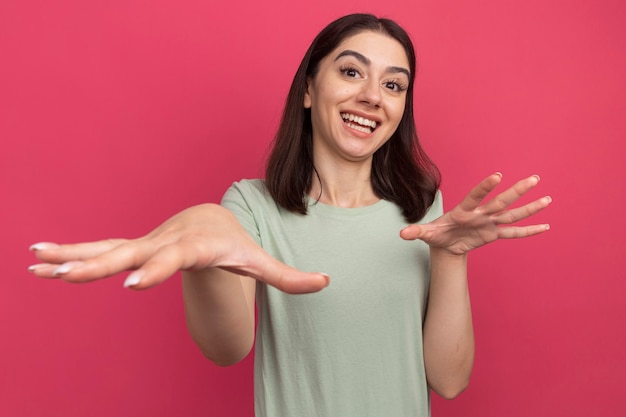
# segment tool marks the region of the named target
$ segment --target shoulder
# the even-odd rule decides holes
[[[233,183],[226,191],[222,199],[222,205],[228,205],[233,203],[240,204],[243,202],[253,202],[257,204],[264,202],[268,203],[273,201],[267,189],[263,180],[259,179],[243,179]]]
[[[259,179],[245,179],[233,183],[227,190],[223,196],[221,201],[221,205],[233,213],[237,218],[240,223],[257,242],[260,243],[260,231],[264,223],[268,217],[273,216],[273,212],[277,211],[277,205],[271,197],[265,186],[264,181]]]
[[[260,179],[243,179],[232,184],[225,193],[221,201],[221,205],[237,214],[241,212],[246,212],[256,216],[265,216],[269,213],[274,214],[281,210],[270,194],[266,187],[264,180]]]
[[[234,182],[227,191],[234,190],[245,193],[252,193],[267,192],[263,179],[242,179],[242,180]]]
[[[239,217],[243,215],[247,216],[258,217],[273,216],[278,214],[282,211],[270,194],[265,185],[264,179],[243,179],[232,184],[225,193],[222,198],[221,205],[230,210]]]
[[[424,216],[418,223],[427,223],[432,221],[439,217],[443,214],[443,197],[442,193],[439,188],[436,192],[433,202],[426,212]]]

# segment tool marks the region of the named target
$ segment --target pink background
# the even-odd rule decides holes
[[[26,248],[41,239],[66,242],[141,235],[177,211],[198,202],[217,201],[230,182],[245,177],[258,177],[293,73],[312,38],[329,20],[353,11],[368,11],[393,17],[408,29],[415,41],[420,61],[416,92],[418,129],[424,144],[442,170],[447,208],[456,203],[474,183],[497,169],[504,173],[506,185],[523,176],[539,172],[543,182],[532,198],[551,193],[555,203],[536,220],[552,224],[550,233],[529,240],[501,242],[472,254],[470,275],[477,339],[477,357],[471,387],[452,403],[434,397],[433,416],[623,416],[626,367],[626,236],[625,196],[626,116],[626,3],[620,0],[542,1],[351,1],[321,0],[306,3],[282,0],[238,2],[110,0],[106,2],[74,0],[3,0],[0,4],[0,202],[2,277],[0,281],[0,416],[250,416],[252,412],[252,360],[221,370],[202,358],[185,330],[179,275],[151,291],[135,293],[122,288],[122,276],[86,286],[34,279],[25,269],[36,261]]]

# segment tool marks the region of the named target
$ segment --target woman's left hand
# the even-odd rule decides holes
[[[454,255],[461,255],[498,239],[529,237],[549,230],[549,224],[538,224],[526,226],[510,226],[510,225],[535,214],[549,205],[552,200],[548,195],[520,207],[509,209],[510,205],[536,186],[539,181],[539,177],[535,175],[522,180],[485,203],[481,204],[485,198],[501,181],[502,177],[501,173],[495,173],[485,179],[470,191],[460,204],[450,211],[430,223],[409,225],[400,232],[402,239],[411,240],[420,239],[432,247],[440,249]]]

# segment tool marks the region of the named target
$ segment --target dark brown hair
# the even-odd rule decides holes
[[[351,14],[338,19],[326,26],[316,37],[307,51],[295,75],[287,97],[282,117],[267,164],[265,184],[273,199],[282,207],[290,211],[302,214],[307,214],[307,193],[311,188],[314,170],[312,146],[312,126],[310,109],[303,108],[304,98],[308,79],[314,78],[319,68],[319,63],[345,39],[364,31],[378,32],[397,40],[404,47],[410,66],[410,77],[403,117],[397,129],[390,138],[373,156],[371,179],[374,192],[378,197],[395,203],[400,207],[407,222],[414,223],[423,217],[433,201],[440,182],[439,170],[418,143],[413,111],[413,91],[416,67],[415,51],[408,35],[395,21],[366,14]]]

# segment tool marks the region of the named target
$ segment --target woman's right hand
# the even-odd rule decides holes
[[[162,282],[179,270],[199,270],[216,267],[241,275],[248,276],[273,286],[287,293],[307,293],[319,291],[329,284],[329,277],[322,273],[305,273],[290,267],[271,257],[250,237],[230,211],[216,204],[203,204],[186,209],[171,218],[145,236],[137,239],[111,239],[94,242],[62,245],[46,242],[34,244],[31,249],[42,263],[31,266],[29,270],[39,277],[50,278],[59,278],[69,282],[81,283],[112,276],[124,271],[133,270],[124,283],[127,288],[146,289]]]

